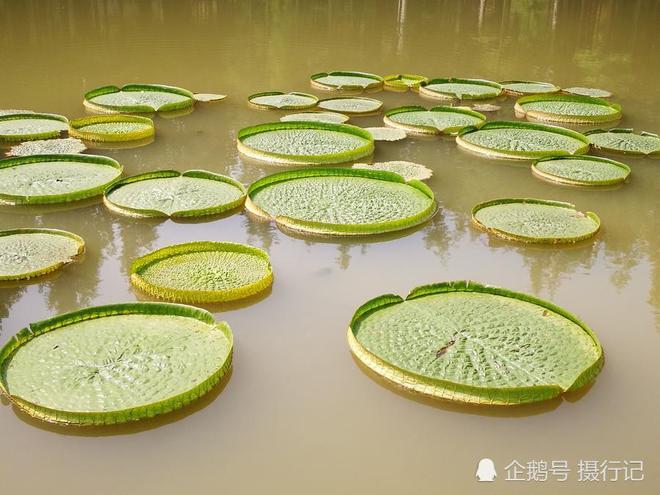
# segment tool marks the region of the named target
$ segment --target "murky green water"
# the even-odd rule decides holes
[[[38,424],[5,404],[0,407],[0,479],[6,492],[87,494],[148,493],[345,493],[392,494],[479,493],[658,493],[660,471],[658,447],[660,290],[658,208],[660,177],[659,160],[625,158],[633,170],[632,181],[621,188],[596,191],[556,186],[533,177],[527,164],[482,159],[458,149],[451,138],[412,138],[399,143],[377,143],[376,160],[406,159],[426,164],[435,171],[429,183],[439,199],[440,212],[430,223],[412,232],[372,240],[318,241],[293,238],[241,214],[209,222],[136,221],[111,214],[99,204],[48,211],[2,208],[0,229],[38,226],[68,229],[86,238],[88,250],[84,260],[37,284],[0,289],[0,342],[30,322],[88,305],[143,299],[128,285],[127,270],[134,257],[171,243],[203,239],[246,242],[270,251],[276,278],[272,291],[257,302],[212,308],[218,318],[228,320],[236,335],[235,369],[219,390],[194,406],[156,421],[110,429],[70,430]],[[160,168],[200,168],[229,174],[246,184],[280,168],[246,160],[237,154],[234,134],[244,126],[278,119],[283,113],[249,109],[245,98],[256,91],[310,91],[308,75],[334,69],[421,73],[433,77],[451,76],[547,80],[565,86],[595,86],[612,90],[625,111],[621,126],[660,132],[660,65],[657,58],[660,5],[653,1],[407,1],[252,1],[22,1],[0,0],[0,108],[25,108],[82,117],[84,92],[100,85],[134,82],[169,82],[195,91],[229,93],[226,102],[198,106],[192,114],[169,120],[156,116],[157,140],[141,148],[95,152],[116,157],[129,175]],[[401,293],[426,282],[466,278],[504,286],[551,300],[582,317],[596,331],[606,351],[606,366],[590,390],[564,400],[509,410],[489,410],[436,403],[396,393],[353,361],[344,334],[355,307],[383,291]],[[604,227],[594,240],[563,248],[521,246],[494,239],[472,227],[468,211],[477,202],[504,196],[528,196],[568,201],[599,214]],[[644,460],[646,482],[578,482],[578,460]],[[568,482],[505,482],[505,466],[515,459],[523,463],[533,460],[567,460],[571,469]],[[476,484],[473,477],[478,459],[491,456],[499,470],[497,483]],[[405,104],[429,104],[416,94],[374,93],[389,108]],[[511,118],[513,99],[503,99],[497,118]],[[379,126],[381,116],[352,118],[358,126]]]

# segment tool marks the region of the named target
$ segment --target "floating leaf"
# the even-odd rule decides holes
[[[318,164],[341,163],[370,155],[374,149],[373,137],[365,130],[351,125],[316,122],[279,122],[263,124],[245,128],[239,131],[237,142],[239,151],[247,156],[260,160],[277,163],[300,164]]]
[[[252,296],[270,287],[273,277],[269,257],[265,251],[248,245],[224,242],[193,242],[166,247],[152,252],[135,260],[131,267],[131,282],[141,290],[153,296],[178,302],[199,303],[210,303],[231,301]]]
[[[388,125],[410,132],[420,134],[454,134],[463,128],[469,126],[480,126],[487,120],[484,115],[469,109],[445,106],[437,106],[429,109],[419,106],[406,106],[392,109],[385,113],[384,122]]]
[[[264,92],[251,95],[247,99],[251,106],[261,109],[303,109],[315,107],[319,100],[317,97],[311,94],[296,92],[287,93],[279,92]]]
[[[405,131],[401,129],[395,129],[388,127],[370,127],[364,129],[374,136],[373,137],[375,141],[397,141],[405,139],[407,135]]]
[[[26,280],[46,274],[76,260],[85,250],[85,245],[83,239],[76,235],[66,231],[51,229],[16,229],[0,231],[0,281]]]
[[[481,104],[476,104],[472,105],[472,109],[478,112],[495,112],[500,110],[502,106],[487,103],[483,103]]]
[[[517,114],[536,120],[555,122],[582,123],[605,122],[618,120],[622,117],[620,105],[611,103],[603,99],[584,96],[560,94],[551,94],[547,95],[535,95],[519,98],[514,107]]]
[[[499,84],[501,84],[505,93],[512,95],[522,95],[541,94],[556,93],[560,91],[559,87],[551,83],[534,81],[504,81]]]
[[[275,220],[280,227],[311,234],[326,235],[361,235],[382,233],[400,230],[420,224],[428,220],[437,211],[433,193],[423,182],[414,180],[407,183],[401,176],[393,173],[371,170],[328,168],[312,168],[279,173],[262,178],[249,187],[246,208],[256,215]]]
[[[121,180],[106,190],[104,197],[105,204],[111,210],[124,215],[140,218],[149,217],[193,217],[217,214],[227,212],[239,207],[244,203],[246,191],[242,184],[229,177],[201,170],[190,170],[182,173],[174,170],[162,170],[138,175]]]
[[[612,185],[624,182],[630,174],[630,167],[620,162],[604,158],[584,155],[580,157],[551,157],[540,159],[532,164],[532,173],[544,179],[563,184],[587,186],[595,186]]]
[[[162,303],[126,303],[87,308],[34,323],[18,332],[0,351],[0,388],[12,402],[29,414],[43,421],[80,425],[105,425],[138,420],[178,409],[210,391],[231,366],[233,338],[230,328],[225,322],[216,323],[209,312],[188,306]]]
[[[472,211],[472,219],[476,225],[485,230],[505,239],[530,243],[572,243],[589,238],[596,234],[600,227],[600,220],[596,214],[592,212],[583,213],[576,210],[573,204],[563,202],[534,199],[513,199],[507,198],[489,201],[476,205]]]
[[[280,118],[280,122],[290,122],[294,121],[305,122],[314,122],[337,123],[346,123],[349,119],[349,117],[340,113],[333,112],[311,111],[309,112],[303,112],[286,115]]]
[[[223,100],[228,96],[223,94],[203,93],[196,93],[192,96],[196,102],[207,103],[211,103],[218,102]]]
[[[409,90],[418,91],[420,84],[429,80],[427,77],[413,74],[396,74],[394,75],[389,75],[384,77],[384,85],[386,89],[397,91],[407,91]]]
[[[7,154],[10,156],[26,156],[42,154],[75,154],[83,152],[87,149],[86,145],[80,140],[76,138],[63,138],[59,139],[55,139],[28,141],[12,147]]]
[[[102,194],[105,188],[117,180],[122,171],[121,165],[113,159],[101,156],[74,154],[53,154],[8,158],[0,160],[0,203],[19,205],[20,204],[36,204],[59,203],[81,200]]]
[[[660,154],[660,137],[655,134],[647,132],[642,132],[636,135],[632,129],[622,129],[616,128],[607,130],[598,129],[585,133],[589,141],[594,148],[606,151],[620,153],[636,155],[655,155]]]
[[[66,117],[60,115],[41,113],[36,113],[28,111],[25,113],[6,113],[0,116],[0,142],[16,142],[52,138],[57,137],[64,131],[68,130],[68,121]]]
[[[360,163],[356,163],[351,167],[355,169],[378,170],[396,173],[401,176],[407,181],[415,179],[418,180],[425,180],[430,178],[433,174],[432,170],[422,165],[413,162],[405,161],[389,161],[385,162],[377,162],[372,164]]]
[[[559,155],[578,155],[586,153],[589,148],[589,142],[585,136],[574,131],[554,126],[521,122],[494,121],[485,123],[481,128],[468,127],[460,131],[456,139],[459,146],[492,158],[527,159],[536,159],[548,156]]]
[[[337,97],[324,99],[319,101],[318,107],[327,110],[348,114],[360,115],[361,114],[370,114],[378,112],[382,108],[383,104],[380,100],[363,97],[352,97],[347,96],[343,97]]]
[[[186,109],[193,106],[195,102],[194,94],[187,90],[172,86],[153,84],[129,84],[121,88],[114,86],[107,86],[95,89],[85,94],[84,103],[88,108],[99,111],[113,113],[139,113],[159,111],[163,112]]]
[[[150,118],[138,116],[126,115],[101,115],[99,116],[92,116],[76,119],[69,122],[69,135],[75,137],[89,141],[108,142],[118,142],[131,141],[150,138],[155,135],[155,130],[153,122]]]
[[[485,99],[497,97],[502,93],[502,86],[496,82],[479,79],[437,78],[420,84],[419,93],[428,97],[440,99]]]
[[[311,76],[311,83],[313,87],[326,90],[353,90],[375,89],[383,87],[383,78],[374,74],[364,72],[338,71],[315,74]]]
[[[547,400],[581,388],[592,381],[603,367],[603,350],[597,338],[589,327],[572,314],[548,302],[537,299],[529,295],[467,281],[452,281],[414,288],[406,299],[391,294],[380,296],[367,302],[356,311],[348,331],[349,346],[356,357],[368,367],[388,380],[410,391],[445,400],[486,405],[513,405]]]
[[[610,91],[596,88],[578,87],[572,87],[568,88],[565,88],[562,90],[564,93],[577,95],[594,97],[599,98],[607,98],[613,95]]]

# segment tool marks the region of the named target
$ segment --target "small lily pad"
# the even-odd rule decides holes
[[[42,154],[79,154],[87,149],[86,145],[79,139],[75,138],[62,138],[60,139],[55,139],[28,141],[12,147],[8,153],[9,156],[28,156]]]
[[[583,87],[569,87],[562,90],[564,93],[578,95],[583,96],[587,96],[599,98],[608,98],[613,96],[612,92],[603,89]]]
[[[6,113],[0,116],[0,142],[19,142],[23,141],[45,139],[58,137],[60,134],[68,129],[68,119],[64,116],[52,114],[28,112],[26,113]]]
[[[309,112],[303,112],[286,115],[280,118],[280,122],[291,122],[295,121],[304,122],[309,122],[342,123],[346,123],[349,119],[349,117],[340,113],[325,111],[311,111]]]
[[[244,203],[246,191],[242,184],[229,177],[201,170],[190,170],[182,173],[174,170],[163,170],[141,174],[121,180],[105,191],[104,202],[109,209],[121,214],[138,218],[153,217],[194,217],[218,214],[230,211],[239,207]]]
[[[248,245],[225,242],[193,242],[166,247],[152,252],[135,260],[131,267],[131,281],[133,285],[152,296],[177,302],[198,303],[211,303],[232,301],[252,296],[270,287],[273,277],[269,257],[265,251]]]
[[[487,99],[499,96],[502,92],[502,86],[496,82],[479,79],[437,78],[421,83],[419,90],[420,94],[431,98],[442,99]]]
[[[487,120],[484,115],[469,109],[446,106],[438,106],[428,109],[421,106],[406,106],[392,109],[386,112],[383,120],[387,125],[402,129],[408,132],[420,134],[454,134],[463,128],[469,126],[480,126]]]
[[[383,78],[377,75],[365,72],[345,71],[335,71],[327,73],[319,73],[311,76],[311,85],[319,89],[330,90],[356,90],[375,89],[382,88],[383,84]]]
[[[538,160],[532,164],[532,172],[539,177],[562,184],[586,186],[601,186],[618,184],[624,182],[631,173],[630,167],[620,162],[604,158],[584,155],[579,157],[549,157]]]
[[[126,115],[100,115],[98,116],[92,116],[76,119],[69,122],[69,135],[75,137],[89,141],[106,142],[117,142],[132,141],[150,138],[155,135],[155,130],[153,122],[150,118],[138,116]]]
[[[225,99],[228,95],[209,93],[196,93],[192,96],[196,102],[207,103],[213,103],[221,101]]]
[[[420,84],[429,80],[427,77],[413,74],[396,74],[394,75],[389,75],[384,77],[384,88],[395,91],[400,91],[404,92],[409,90],[418,91]]]
[[[74,262],[85,250],[85,245],[83,239],[76,235],[65,231],[53,229],[17,229],[0,231],[0,281],[26,280],[49,273],[67,264]]]
[[[343,97],[337,97],[324,99],[319,101],[318,107],[327,110],[348,114],[356,115],[377,113],[382,108],[383,102],[379,100],[365,97],[352,97],[347,96]]]
[[[634,133],[633,129],[624,129],[617,128],[606,130],[593,130],[585,133],[592,146],[597,149],[610,152],[638,155],[656,155],[660,154],[660,137],[656,134],[644,131],[638,134]]]
[[[351,167],[355,169],[374,170],[378,170],[396,173],[401,176],[407,181],[415,179],[420,181],[428,179],[433,175],[433,171],[427,167],[413,162],[405,161],[389,161],[385,162],[377,162],[372,164],[360,163],[356,163]]]
[[[573,204],[563,202],[534,199],[513,199],[508,198],[489,201],[476,205],[472,211],[472,220],[479,227],[502,238],[529,243],[572,243],[589,238],[596,234],[600,227],[600,220],[596,214],[592,212],[583,213],[576,210]]]
[[[401,129],[397,129],[389,127],[370,127],[364,129],[373,135],[374,141],[397,141],[405,139],[407,135],[405,131]]]
[[[501,106],[493,104],[487,103],[484,103],[480,104],[475,104],[471,107],[474,111],[481,112],[495,112],[500,110]]]
[[[305,109],[314,107],[319,101],[317,97],[311,94],[296,92],[287,93],[279,92],[263,92],[250,95],[248,101],[251,106],[261,109]]]
[[[552,83],[535,81],[504,81],[499,84],[501,84],[505,93],[512,95],[521,95],[542,94],[557,93],[562,89]]]
[[[579,123],[607,122],[621,119],[621,105],[611,103],[603,99],[584,96],[561,94],[549,94],[547,95],[534,95],[518,98],[514,108],[516,113],[535,120],[554,122]]]
[[[84,105],[91,109],[108,113],[136,113],[165,112],[186,109],[194,106],[195,101],[193,93],[185,89],[172,86],[155,84],[129,84],[120,88],[115,86],[106,86],[95,89],[85,94]]]

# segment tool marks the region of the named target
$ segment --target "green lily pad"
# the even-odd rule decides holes
[[[407,135],[405,131],[401,129],[397,129],[389,127],[369,127],[364,129],[372,135],[375,141],[397,141],[405,139]]]
[[[80,140],[76,138],[62,138],[60,139],[53,139],[29,141],[13,146],[7,154],[10,156],[28,156],[42,154],[79,154],[87,149],[86,145]]]
[[[55,154],[51,155],[35,155],[2,159],[0,163],[0,203],[17,205],[22,204],[37,204],[60,203],[80,200],[100,195],[110,185],[118,179],[122,172],[122,166],[111,158],[93,155],[69,154]]]
[[[76,260],[85,251],[85,245],[83,239],[76,235],[65,231],[53,229],[16,229],[0,231],[0,281],[26,280],[46,274]]]
[[[121,180],[105,191],[104,202],[109,209],[118,213],[136,218],[157,217],[192,217],[218,214],[230,211],[241,206],[245,199],[246,191],[242,184],[229,177],[201,170],[191,170],[184,172],[172,170],[162,170],[138,175]]]
[[[68,130],[68,119],[60,115],[40,113],[36,113],[27,111],[23,113],[6,113],[0,116],[0,142],[16,142],[52,138],[57,137],[64,131]]]
[[[378,170],[395,173],[401,176],[407,181],[415,179],[420,181],[428,179],[433,175],[433,171],[423,165],[408,161],[389,161],[385,162],[377,162],[372,164],[360,163],[356,163],[351,167],[355,169]]]
[[[327,110],[353,115],[357,115],[372,114],[378,112],[382,108],[383,104],[380,100],[363,97],[355,97],[346,96],[342,97],[336,97],[319,100],[318,107]]]
[[[318,98],[311,94],[296,92],[287,93],[279,92],[264,92],[251,95],[247,99],[251,106],[261,109],[303,109],[315,107],[318,102]]]
[[[433,192],[422,182],[414,180],[407,182],[398,174],[373,170],[327,168],[312,168],[279,173],[265,177],[252,184],[248,189],[247,209],[254,214],[275,221],[281,227],[305,233],[332,236],[343,235],[347,236],[373,234],[402,230],[422,223],[431,218],[436,210]]]
[[[421,83],[419,90],[420,94],[431,98],[444,99],[487,99],[499,96],[502,92],[502,86],[496,82],[479,79],[437,78]]]
[[[389,75],[384,77],[384,88],[396,91],[402,91],[404,92],[409,90],[418,91],[420,84],[429,80],[427,77],[413,74],[396,74],[394,75]]]
[[[321,164],[340,163],[360,158],[372,154],[374,150],[373,136],[365,130],[351,125],[316,122],[279,122],[258,125],[245,128],[239,131],[237,141],[239,151],[249,157],[268,162],[290,164]]]
[[[95,89],[85,94],[84,105],[91,109],[108,113],[135,113],[164,112],[186,109],[194,106],[195,101],[193,93],[185,89],[172,86],[153,84],[129,84],[120,88],[115,86],[107,86]]]
[[[334,71],[327,73],[319,73],[311,76],[311,85],[319,89],[330,90],[360,90],[381,88],[383,85],[383,78],[377,75],[365,72],[345,71]]]
[[[505,93],[512,95],[522,95],[541,94],[556,93],[561,90],[559,87],[551,83],[534,81],[504,81],[499,84],[501,84]]]
[[[29,414],[43,421],[84,426],[122,423],[151,417],[178,409],[210,391],[231,367],[233,338],[230,328],[225,322],[216,323],[209,312],[188,306],[162,303],[126,303],[87,308],[32,324],[18,332],[0,351],[0,388],[14,404]]]
[[[582,123],[605,122],[619,120],[621,116],[621,105],[611,103],[603,99],[584,96],[561,94],[549,94],[547,95],[533,95],[519,98],[514,107],[517,114],[521,114],[531,119],[551,122]]]
[[[562,90],[564,93],[577,95],[594,97],[599,98],[608,98],[613,96],[612,92],[603,89],[583,87],[569,87]]]
[[[507,198],[493,200],[478,204],[472,210],[472,220],[479,227],[504,239],[532,243],[548,243],[552,244],[577,242],[594,236],[600,228],[600,219],[594,212],[583,213],[576,210],[573,204],[555,201],[532,199],[515,199]]]
[[[346,123],[349,119],[349,117],[340,113],[325,111],[311,111],[309,112],[303,112],[286,115],[280,118],[280,122],[290,122],[294,121],[303,122],[309,122],[342,123]]]
[[[227,95],[211,93],[196,93],[192,96],[196,102],[205,103],[213,103],[221,101],[225,99]]]
[[[620,162],[604,158],[584,155],[580,157],[551,157],[540,159],[532,164],[532,172],[541,178],[562,184],[586,186],[599,186],[619,184],[625,181],[631,173],[630,167]]]
[[[593,381],[603,367],[603,350],[593,331],[572,314],[552,304],[529,295],[467,281],[452,281],[414,288],[405,300],[397,295],[390,294],[377,297],[362,305],[353,316],[348,332],[349,346],[356,357],[368,367],[391,382],[407,390],[434,398],[474,404],[507,406],[547,400],[581,388]]]
[[[177,302],[198,303],[211,303],[231,301],[252,296],[271,286],[273,278],[269,257],[265,251],[248,245],[225,242],[193,242],[166,247],[152,252],[135,260],[131,267],[131,281],[133,285],[152,296]]]
[[[656,155],[660,154],[660,137],[656,134],[644,131],[638,134],[634,133],[633,129],[624,129],[617,128],[606,130],[593,130],[585,133],[592,146],[597,149],[610,152],[638,155]]]
[[[406,106],[392,109],[386,112],[383,120],[387,125],[405,130],[405,131],[420,134],[454,134],[463,128],[469,126],[480,126],[486,121],[486,117],[482,114],[468,109],[445,106],[437,106],[427,110],[421,106]]]
[[[486,155],[491,158],[526,159],[536,159],[548,156],[571,155],[580,155],[586,153],[589,148],[589,142],[585,136],[577,132],[559,127],[522,122],[500,121],[493,121],[485,124],[479,128],[475,127],[466,127],[459,132],[456,140],[458,145],[471,151]]]
[[[69,135],[75,137],[89,141],[110,142],[116,142],[131,141],[145,139],[154,136],[155,130],[153,122],[150,118],[138,116],[126,115],[96,115],[73,120],[69,122]]]

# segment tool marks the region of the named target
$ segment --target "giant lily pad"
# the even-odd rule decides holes
[[[437,78],[421,83],[419,90],[420,94],[431,98],[444,99],[487,99],[499,96],[502,92],[502,86],[496,82],[479,79]]]
[[[25,280],[46,274],[74,261],[84,252],[85,246],[83,239],[76,235],[65,231],[53,229],[17,229],[0,231],[0,281],[17,280]]]
[[[363,72],[337,71],[326,73],[318,73],[311,76],[311,83],[313,87],[326,90],[353,90],[376,89],[383,87],[383,78],[374,74]]]
[[[68,121],[66,117],[60,115],[40,113],[26,111],[24,112],[6,113],[0,116],[0,142],[16,142],[52,138],[57,137],[64,131],[68,130]]]
[[[326,168],[312,168],[279,173],[265,177],[252,184],[248,189],[247,210],[259,216],[273,220],[281,227],[306,233],[322,235],[343,235],[350,236],[382,233],[400,230],[420,224],[428,220],[437,211],[433,193],[423,182],[415,180],[407,182],[399,175],[389,172],[352,169]]]
[[[311,94],[296,92],[287,93],[279,92],[264,92],[251,95],[247,99],[251,106],[261,109],[305,109],[314,107],[318,102],[318,98]]]
[[[355,356],[368,367],[386,379],[412,392],[456,402],[506,406],[547,400],[584,387],[596,377],[603,365],[603,350],[593,331],[575,316],[551,303],[537,299],[529,295],[467,281],[454,281],[423,286],[413,289],[405,300],[397,295],[390,294],[377,297],[362,305],[353,316],[348,332],[349,345]]]
[[[225,302],[252,296],[270,287],[273,277],[269,257],[265,251],[248,245],[225,242],[193,242],[166,247],[152,252],[135,260],[131,267],[131,283],[152,296],[179,302],[198,303]]]
[[[510,81],[504,81],[500,83],[502,86],[505,93],[512,95],[520,95],[543,94],[555,93],[560,91],[559,87],[551,83],[534,81],[519,81],[514,80]]]
[[[384,122],[388,125],[410,132],[420,134],[454,134],[463,128],[469,126],[480,126],[486,121],[486,117],[482,114],[469,109],[445,106],[437,106],[427,110],[421,106],[406,106],[392,109],[385,113]]]
[[[216,323],[209,312],[188,306],[160,303],[126,303],[87,308],[34,323],[19,331],[0,351],[0,388],[12,402],[29,414],[44,421],[78,425],[106,425],[138,420],[178,409],[210,391],[231,366],[233,338],[230,328],[225,322]]]
[[[189,108],[193,106],[195,102],[193,93],[185,89],[172,86],[153,84],[129,84],[120,88],[115,86],[107,86],[95,89],[85,94],[83,105],[94,110],[112,113],[146,113],[159,111],[164,112]]]
[[[532,95],[519,98],[515,105],[515,113],[523,115],[530,119],[553,122],[582,123],[605,122],[618,120],[622,117],[620,105],[611,103],[603,99],[584,96],[561,94],[549,94],[547,95]]]
[[[345,96],[341,97],[336,97],[319,100],[318,107],[327,110],[352,115],[357,115],[372,114],[378,112],[382,108],[383,104],[380,100],[363,97],[356,97]]]
[[[619,184],[625,181],[631,172],[630,167],[620,162],[604,158],[584,155],[579,157],[549,157],[538,160],[532,164],[532,172],[541,178],[562,184],[586,186],[599,186]]]
[[[577,95],[594,97],[599,98],[608,98],[613,96],[612,92],[602,89],[597,88],[581,87],[569,87],[562,90],[564,93]]]
[[[401,176],[407,181],[414,179],[419,180],[424,180],[428,179],[433,175],[433,171],[427,167],[423,165],[408,161],[389,161],[385,162],[378,162],[370,164],[362,163],[356,163],[351,167],[355,169],[378,170],[396,173]]]
[[[418,91],[420,84],[429,80],[427,77],[413,74],[396,74],[394,75],[389,75],[384,77],[384,88],[395,91],[400,91],[404,92],[409,90]]]
[[[59,203],[81,200],[102,194],[105,188],[117,180],[122,171],[121,165],[113,159],[101,156],[74,154],[55,154],[51,155],[37,155],[0,159],[0,203],[11,204],[36,204]]]
[[[290,122],[294,121],[307,122],[342,123],[346,123],[349,119],[349,117],[340,113],[325,111],[311,111],[307,112],[303,112],[286,115],[280,118],[280,122]]]
[[[118,142],[131,141],[150,138],[155,135],[155,130],[153,122],[150,118],[130,115],[97,115],[76,119],[69,122],[69,135],[75,137],[89,141],[110,142]]]
[[[593,212],[578,212],[572,204],[563,202],[535,199],[515,199],[507,198],[493,200],[478,204],[472,209],[472,220],[478,227],[505,239],[530,243],[572,243],[589,238],[596,234],[600,227],[600,218]]]
[[[592,146],[597,149],[610,152],[638,155],[656,155],[660,154],[660,137],[656,134],[643,131],[636,135],[632,129],[624,129],[616,128],[607,130],[593,130],[585,133]]]
[[[374,150],[373,137],[369,132],[351,125],[316,122],[280,122],[263,124],[245,128],[239,131],[237,142],[239,151],[249,157],[269,162],[291,164],[319,164],[340,163],[370,155]]]
[[[201,170],[190,170],[182,173],[174,170],[163,170],[141,174],[121,180],[105,191],[104,202],[109,209],[118,213],[138,218],[153,217],[191,217],[217,214],[227,212],[239,207],[244,203],[246,191],[242,184],[229,177]]]
[[[498,121],[484,123],[483,127],[467,127],[461,130],[456,139],[458,145],[469,150],[495,158],[522,159],[535,159],[555,155],[580,155],[586,153],[589,148],[589,142],[585,136],[577,132],[559,127],[522,122]]]
[[[83,152],[87,149],[86,145],[78,138],[68,138],[37,140],[24,142],[14,146],[10,150],[7,154],[10,156],[27,156],[41,154],[75,154]]]
[[[368,127],[363,129],[367,131],[372,135],[375,141],[399,141],[404,139],[408,136],[405,131],[401,129],[397,129],[389,127]]]

